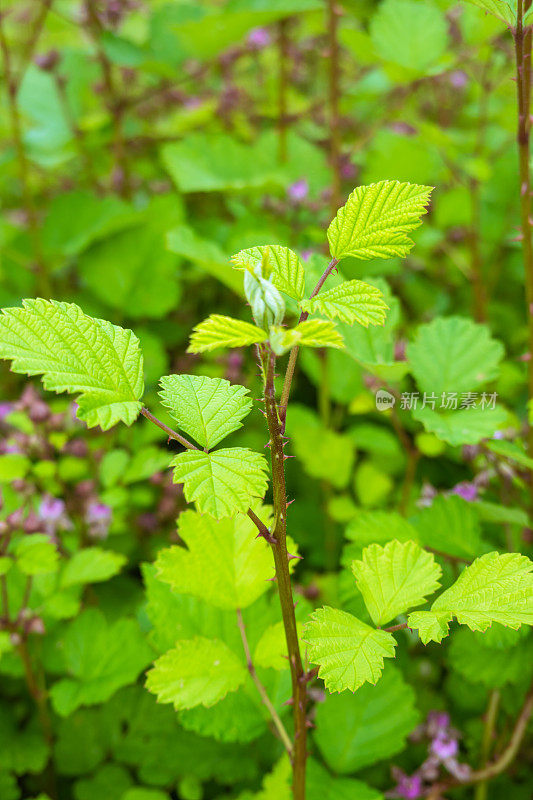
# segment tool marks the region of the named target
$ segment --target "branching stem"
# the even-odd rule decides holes
[[[196,446],[180,434],[172,429],[152,414],[147,408],[143,407],[141,410],[141,414],[165,432],[167,433],[168,437],[177,441],[187,449],[192,450],[199,450]]]

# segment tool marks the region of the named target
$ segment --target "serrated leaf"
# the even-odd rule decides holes
[[[384,666],[384,658],[394,657],[396,643],[394,638],[390,633],[372,628],[346,612],[326,606],[314,612],[305,627],[303,639],[308,645],[308,656],[310,661],[319,665],[318,676],[323,679],[326,687],[330,692],[340,692],[348,688],[353,692],[366,682],[375,684],[380,677]]]
[[[162,402],[169,410],[181,429],[192,436],[201,446],[210,449],[217,444],[229,434],[242,426],[241,420],[251,411],[252,401],[248,396],[249,390],[239,385],[233,385],[225,379],[183,374],[165,376],[160,379]]]
[[[338,286],[320,293],[313,298],[301,302],[302,309],[310,313],[319,313],[331,319],[338,317],[341,321],[351,325],[356,322],[366,327],[370,325],[383,325],[388,307],[383,298],[383,294],[377,287],[359,280],[351,280],[344,282]]]
[[[315,319],[299,323],[294,330],[299,337],[299,344],[311,347],[332,347],[342,349],[345,345],[342,337],[333,323],[328,321]]]
[[[421,509],[411,520],[414,527],[418,533],[420,544],[440,553],[461,559],[471,560],[483,553],[484,547],[481,537],[481,532],[477,510],[477,504],[468,502],[458,495],[444,496],[440,495],[435,498],[430,506]]]
[[[191,353],[198,353],[207,352],[222,347],[239,347],[261,342],[267,340],[267,333],[256,326],[244,321],[221,315],[213,314],[194,328],[187,351]]]
[[[457,581],[437,598],[431,608],[431,612],[447,613],[455,616],[459,623],[468,625],[472,630],[485,631],[494,621],[517,629],[522,623],[533,625],[533,562],[526,556],[516,553],[506,553],[490,552],[477,559],[461,573]]]
[[[267,722],[265,718],[265,709],[262,705],[256,688],[248,675],[245,684],[237,690],[228,694],[214,706],[207,708],[201,705],[180,712],[179,721],[185,730],[194,732],[204,737],[211,737],[219,742],[238,742],[243,743],[252,741],[262,735],[267,728]]]
[[[405,257],[414,245],[407,235],[421,224],[420,217],[426,213],[432,187],[386,180],[366,186],[357,187],[350,195],[345,205],[339,209],[327,232],[331,256],[339,260],[347,256],[368,260],[374,258]]]
[[[156,660],[153,668],[148,672],[146,684],[148,690],[157,695],[159,703],[172,703],[176,710],[187,709],[200,705],[210,707],[243,684],[247,674],[244,664],[223,642],[199,637],[193,639],[179,641],[176,647]]]
[[[88,547],[75,553],[65,566],[61,574],[60,587],[65,588],[70,586],[105,581],[119,573],[127,560],[123,554],[103,549],[99,547]]]
[[[29,375],[41,375],[46,390],[79,394],[77,416],[90,427],[98,425],[105,431],[121,420],[129,426],[136,418],[141,408],[140,398],[143,392],[143,363],[138,339],[131,331],[88,316],[77,305],[61,302],[36,299],[23,301],[23,307],[5,308],[0,317],[0,358],[13,360],[12,371]]]
[[[238,511],[246,512],[255,498],[263,498],[268,484],[266,460],[263,456],[246,448],[227,448],[210,453],[189,450],[176,456],[171,465],[174,466],[174,483],[184,483],[184,492],[187,502],[195,502],[199,511],[208,513],[218,519],[231,515]]]
[[[512,26],[516,25],[516,15],[513,11],[510,5],[502,0],[468,0],[466,1],[482,9],[493,16],[498,18],[507,25],[512,27]],[[527,14],[523,21],[525,25],[527,22]]]
[[[249,269],[253,270],[258,266],[262,267],[263,278],[270,278],[277,289],[298,301],[303,298],[305,290],[305,274],[303,265],[295,252],[286,247],[278,245],[261,245],[241,251],[230,258],[235,269]]]
[[[411,369],[420,390],[429,394],[434,394],[440,403],[442,393],[458,393],[458,410],[461,402],[461,393],[471,392],[496,377],[498,373],[498,366],[504,353],[501,343],[492,338],[486,326],[461,317],[439,317],[429,323],[420,326],[414,341],[408,345],[407,354]]]
[[[411,608],[426,602],[426,596],[433,593],[440,586],[439,579],[442,573],[440,566],[436,563],[433,555],[423,550],[419,545],[412,541],[402,542],[394,540],[383,547],[377,544],[370,544],[363,552],[362,560],[356,560],[351,564],[358,588],[363,596],[367,608],[374,623],[379,626],[383,625]]]
[[[420,638],[424,645],[430,641],[439,642],[449,633],[449,623],[451,619],[451,615],[446,612],[441,613],[437,613],[430,611],[420,611],[409,614],[407,623],[409,628],[418,630]]]
[[[450,667],[468,681],[476,684],[480,683],[492,689],[501,687],[507,684],[518,684],[529,685],[533,676],[533,639],[530,635],[522,641],[518,641],[501,649],[489,649],[484,646],[483,641],[490,632],[482,633],[462,629],[455,632],[451,638],[449,652]]]
[[[257,539],[257,531],[251,520],[245,515],[238,515],[218,521],[208,516],[189,510],[180,514],[178,532],[187,547],[175,546],[161,550],[155,563],[159,578],[172,586],[173,590],[181,594],[190,594],[222,609],[246,608],[266,592],[273,574],[273,564],[269,545],[262,539]],[[267,525],[269,521],[267,510],[256,508],[256,513]]]
[[[419,715],[415,707],[415,695],[413,689],[405,683],[400,672],[388,663],[382,677],[376,686],[364,685],[356,693],[326,694],[325,702],[317,704],[316,715],[316,729],[314,739],[326,762],[333,771],[340,774],[348,774],[396,754],[404,748],[406,739],[418,723]]]

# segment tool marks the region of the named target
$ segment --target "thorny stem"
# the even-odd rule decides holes
[[[483,734],[481,760],[481,768],[485,767],[489,759],[497,717],[500,700],[500,693],[498,689],[494,689],[490,694],[485,720]],[[477,785],[475,791],[474,800],[486,800],[488,791],[488,783],[485,779]]]
[[[305,775],[307,752],[307,720],[306,716],[307,694],[307,677],[304,671],[300,652],[289,568],[289,560],[286,542],[287,522],[286,524],[287,509],[282,426],[276,405],[274,379],[275,355],[264,346],[261,351],[264,374],[264,394],[266,414],[270,438],[274,515],[273,534],[276,542],[271,545],[274,558],[277,582],[289,658],[292,684],[292,697],[294,729],[293,774],[292,792],[294,800],[305,800]]]
[[[281,426],[281,433],[284,433],[285,429],[287,409],[291,386],[295,370],[299,349],[298,347],[294,347],[290,352],[290,354],[283,385],[281,397],[279,405],[279,419]],[[338,260],[333,257],[311,294],[309,299],[314,298],[320,291],[326,280],[338,264]],[[301,313],[298,323],[305,321],[308,317],[308,312]]]
[[[0,48],[2,55],[4,67],[4,78],[7,94],[12,136],[17,157],[24,206],[27,214],[29,236],[33,253],[34,267],[39,283],[39,290],[44,297],[49,297],[51,293],[44,260],[39,224],[33,196],[30,184],[29,167],[24,145],[21,120],[17,100],[17,95],[19,83],[16,78],[12,64],[10,50],[5,34],[3,22],[5,14],[0,11]]]
[[[293,751],[291,740],[283,723],[271,701],[264,686],[257,675],[252,659],[241,609],[236,610],[238,624],[249,673],[261,697],[262,701],[269,713],[280,738],[284,745],[291,760]]]
[[[329,151],[332,174],[331,210],[333,217],[341,204],[340,157],[340,125],[339,102],[340,98],[339,81],[340,71],[339,62],[338,19],[341,12],[335,0],[328,0],[327,10],[328,20],[329,89]]]
[[[531,34],[523,24],[524,15],[531,5],[531,0],[518,0],[517,13],[517,26],[513,32],[515,46],[518,113],[517,140],[519,155],[519,169],[522,248],[525,278],[528,328],[529,332],[528,393],[529,401],[533,400],[533,248],[531,230],[531,185],[529,159],[530,151],[530,115],[531,61]],[[533,426],[530,424],[528,436],[528,455],[533,458]]]

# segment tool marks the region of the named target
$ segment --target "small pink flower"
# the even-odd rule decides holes
[[[458,743],[456,739],[449,737],[438,737],[433,740],[431,747],[432,752],[440,759],[443,761],[456,756],[458,752]]]
[[[267,28],[262,27],[258,27],[251,30],[247,38],[247,44],[255,50],[259,50],[268,46],[271,42],[271,36]]]
[[[289,186],[287,192],[289,199],[296,203],[300,203],[308,196],[309,192],[309,186],[308,181],[304,178],[298,180]]]

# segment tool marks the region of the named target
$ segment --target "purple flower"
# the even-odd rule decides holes
[[[452,489],[451,493],[457,495],[461,497],[466,501],[471,502],[476,500],[478,495],[478,489],[476,484],[464,481],[459,483]]]
[[[5,419],[5,417],[11,413],[13,409],[13,407],[11,403],[5,402],[1,402],[0,405],[0,421]]]
[[[416,800],[422,797],[423,793],[422,778],[417,774],[410,776],[406,775],[402,771],[397,769],[395,771],[395,778],[397,781],[397,785],[394,790],[393,796],[407,800]]]
[[[464,71],[460,70],[455,70],[450,73],[449,77],[449,81],[451,86],[456,89],[464,88],[468,82],[468,76]]]
[[[314,250],[310,248],[305,249],[301,251],[301,259],[307,262],[314,252]]]
[[[48,496],[41,501],[38,514],[40,518],[45,522],[54,523],[58,522],[63,516],[65,512],[65,503],[61,499]]]
[[[492,437],[493,439],[497,440],[501,440],[505,439],[505,433],[502,431],[498,430],[496,431],[495,431]]]
[[[253,28],[248,35],[247,40],[248,45],[254,49],[258,50],[267,47],[271,42],[271,37],[268,29],[261,27]]]
[[[296,203],[300,203],[308,196],[309,190],[309,185],[306,179],[304,178],[298,180],[289,186],[287,192],[289,199]]]
[[[431,747],[432,752],[440,759],[443,761],[456,756],[458,752],[458,743],[456,739],[444,736],[446,737],[438,737],[433,740]]]
[[[93,502],[88,505],[86,515],[86,519],[89,524],[99,524],[111,522],[112,510],[108,505],[98,502]]]

